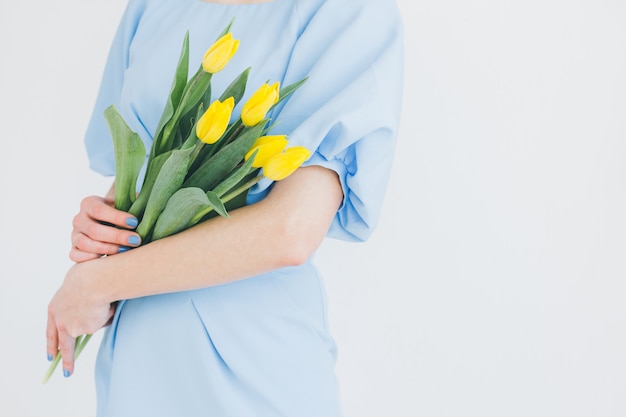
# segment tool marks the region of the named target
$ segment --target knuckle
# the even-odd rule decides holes
[[[92,238],[96,236],[99,225],[97,223],[93,222],[89,222],[84,228],[84,234]]]
[[[81,234],[78,234],[74,239],[74,240],[73,244],[74,248],[79,249],[84,247],[86,242],[85,243],[86,239],[85,235]]]
[[[91,207],[91,211],[90,213],[93,218],[97,220],[104,220],[107,216],[109,212],[110,208],[110,207],[101,201],[99,201]]]
[[[98,252],[103,254],[112,255],[118,253],[119,249],[120,249],[120,245],[112,245],[114,244],[103,246],[102,250]]]
[[[72,220],[72,226],[74,230],[76,230],[80,228],[81,221],[81,217],[80,213],[74,216]]]
[[[91,210],[92,217],[96,219],[101,219],[103,215],[104,207],[106,206],[102,205],[94,205]]]
[[[56,336],[56,330],[51,328],[48,328],[46,331],[46,339],[50,342],[54,341],[54,340]]]
[[[88,209],[93,202],[94,198],[94,196],[87,196],[81,200],[80,207],[81,211],[85,210],[89,210]]]
[[[58,333],[61,334],[67,333],[67,326],[62,323],[58,323],[57,326]]]
[[[64,364],[65,362],[65,358],[67,358],[68,364],[70,359],[73,355],[73,346],[72,346],[67,343],[64,343],[60,345],[59,349],[63,358],[64,358]]]
[[[81,262],[82,260],[82,256],[80,256],[81,252],[75,249],[72,249],[69,254],[69,258],[74,262]]]
[[[75,347],[75,342],[73,338],[67,337],[69,338],[63,338],[59,343],[59,349],[61,352],[62,356],[68,358],[68,359],[73,358],[73,354]]]

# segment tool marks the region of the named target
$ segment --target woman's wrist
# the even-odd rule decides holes
[[[106,262],[108,256],[76,264],[72,269],[76,269],[76,275],[71,277],[81,281],[78,283],[82,289],[83,294],[96,304],[108,304],[117,301],[113,294],[113,287],[106,272],[107,268]]]

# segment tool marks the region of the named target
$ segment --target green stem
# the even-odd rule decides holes
[[[264,176],[260,175],[249,180],[236,189],[229,193],[224,196],[221,200],[225,204],[233,199],[239,195],[243,192],[247,190],[260,181]],[[194,225],[201,221],[203,217],[210,213],[210,212],[214,210],[213,207],[208,206],[210,207],[196,214],[191,220],[191,224]]]
[[[226,136],[223,140],[223,146],[227,145],[229,143],[233,140],[233,138],[238,136],[244,128],[245,127],[242,122],[240,117],[232,126],[232,130],[229,129],[229,131]]]
[[[42,381],[42,384],[45,384],[50,378],[57,366],[61,359],[61,355],[59,350],[57,353],[54,359],[50,365]]]
[[[86,336],[85,334],[77,345],[75,349],[74,359],[76,360],[92,336],[91,334],[87,334]]]
[[[233,138],[238,136],[244,128],[245,126],[242,124],[241,119],[239,119],[231,125],[223,137],[210,149],[210,153],[204,158],[207,159],[214,155],[214,154],[225,146],[233,140]]]
[[[202,150],[205,144],[204,142],[199,141],[196,145],[190,157],[190,160],[188,166],[191,167]]]
[[[228,202],[236,197],[243,192],[250,188],[264,178],[261,174],[257,176],[252,178],[233,191],[225,195],[222,199],[224,204]]]

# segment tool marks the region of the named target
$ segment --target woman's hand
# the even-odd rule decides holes
[[[70,376],[74,370],[74,354],[76,338],[81,335],[92,334],[109,323],[115,311],[115,307],[96,292],[91,284],[95,275],[91,269],[98,261],[76,264],[69,270],[62,285],[51,300],[48,307],[48,319],[46,333],[48,358],[53,358],[59,349],[63,360],[64,376]]]
[[[124,251],[137,246],[141,243],[140,236],[132,231],[137,225],[137,219],[128,213],[115,209],[112,197],[89,196],[82,200],[79,213],[73,218],[72,245],[70,253],[70,259],[75,262],[82,262],[97,258],[103,255],[109,255]]]

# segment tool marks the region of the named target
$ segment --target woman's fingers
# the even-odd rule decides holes
[[[75,248],[72,248],[69,255],[70,259],[74,262],[79,263],[99,258],[101,254],[85,252],[79,250]]]
[[[90,218],[94,220],[127,229],[133,229],[139,224],[136,218],[128,213],[115,209],[112,201],[96,196],[89,196],[82,200],[79,215],[83,213]]]
[[[98,269],[98,264],[94,262],[75,263],[70,269],[69,269],[61,286],[52,298],[48,306],[48,318],[46,330],[46,348],[49,358],[53,359],[59,351],[62,358],[63,372],[66,377],[71,375],[74,371],[74,359],[77,337],[91,334],[110,323],[115,311],[116,304],[99,296],[99,292],[94,290],[94,268]]]
[[[120,251],[120,247],[136,247],[140,245],[141,239],[138,233],[94,223],[83,228],[83,231],[75,230],[72,234],[72,249],[101,255],[108,254],[114,254]]]
[[[129,214],[114,208],[112,201],[96,196],[91,196],[84,199],[81,203],[80,210],[73,220],[72,245],[69,257],[76,262],[82,262],[93,259],[103,255],[111,255],[141,245],[141,237],[132,230],[137,224],[137,219]]]
[[[105,231],[93,233],[92,237],[75,231],[72,235],[72,246],[70,252],[70,259],[75,262],[82,262],[97,258],[103,255],[110,255],[122,252],[134,247],[139,246],[141,239],[139,235],[135,233],[105,226],[101,226]]]
[[[49,310],[48,315],[48,319],[46,331],[47,347],[47,356],[49,361],[52,361],[60,350],[63,366],[63,373],[65,377],[69,377],[74,372],[74,360],[75,338],[71,336],[66,332],[58,329],[52,311]]]
[[[49,311],[46,331],[47,355],[48,361],[52,361],[55,357],[57,355],[59,343],[58,342],[58,335],[54,320],[53,320],[51,312]]]
[[[58,336],[59,338],[59,348],[62,357],[63,371],[64,376],[68,377],[73,374],[74,370],[74,355],[76,339],[65,332],[60,331]]]

